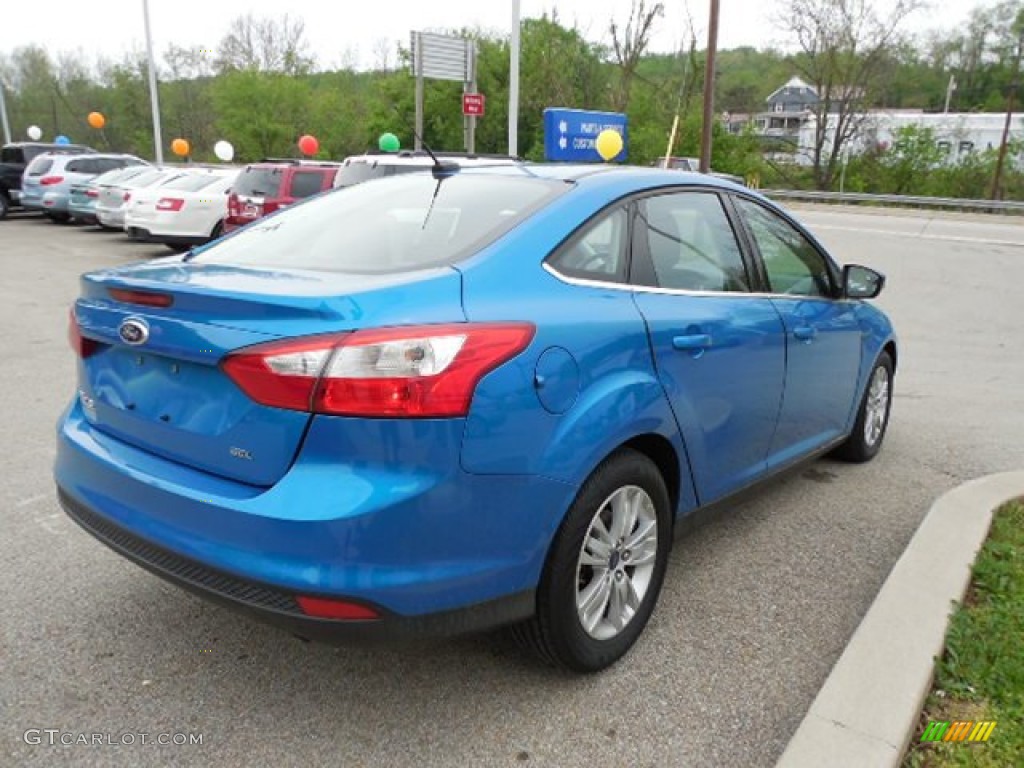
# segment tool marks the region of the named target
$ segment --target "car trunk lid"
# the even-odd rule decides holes
[[[82,279],[82,295],[75,305],[77,328],[91,349],[79,362],[80,399],[92,426],[121,440],[184,465],[257,486],[272,486],[291,466],[312,416],[308,413],[261,405],[250,399],[219,366],[227,354],[244,347],[278,339],[408,322],[409,313],[438,322],[463,321],[459,272],[446,267],[417,275],[358,275],[335,273],[274,271],[189,263],[175,257],[143,266],[92,273]]]

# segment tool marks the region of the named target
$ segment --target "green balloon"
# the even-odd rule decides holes
[[[397,152],[400,148],[400,142],[398,138],[394,133],[386,132],[379,137],[378,145],[380,150],[384,152]]]

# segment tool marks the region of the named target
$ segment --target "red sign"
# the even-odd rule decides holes
[[[463,93],[463,114],[466,116],[475,116],[479,117],[484,115],[485,111],[485,96],[481,93]]]

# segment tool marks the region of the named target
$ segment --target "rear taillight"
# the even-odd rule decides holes
[[[126,191],[123,195],[123,202],[128,202],[131,198],[131,193]]]
[[[99,194],[98,191],[94,190],[87,190],[85,193],[86,196],[90,198],[98,198]]]
[[[82,335],[80,329],[73,307],[69,312],[68,334],[69,344],[78,357],[84,359],[90,356],[99,349],[99,343]]]
[[[179,198],[161,198],[156,204],[156,210],[163,211],[168,211],[175,212],[180,211],[183,206],[185,201]]]
[[[355,331],[351,333],[302,338],[254,346],[229,355],[222,364],[226,374],[250,397],[263,405],[333,415],[372,417],[443,417],[464,416],[468,411],[476,385],[484,375],[524,350],[534,336],[534,326],[522,323],[470,323],[420,326]]]
[[[64,181],[64,177],[60,176],[45,176],[40,179],[39,184],[46,186],[53,185],[62,183]]]
[[[228,199],[228,208],[227,208],[229,216],[235,216],[239,215],[239,209],[238,200],[236,196],[232,194]]]

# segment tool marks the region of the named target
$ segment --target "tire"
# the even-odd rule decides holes
[[[611,666],[631,648],[644,629],[655,606],[663,582],[672,541],[672,518],[667,487],[656,465],[645,456],[628,448],[613,453],[587,478],[556,534],[538,587],[536,616],[512,628],[513,637],[523,646],[548,663],[577,673],[592,673]],[[624,546],[616,528],[627,524],[639,553]],[[644,529],[650,530],[652,522],[654,535],[641,535]],[[629,604],[628,594],[633,594],[634,606]],[[594,549],[609,549],[599,554]]]
[[[52,222],[60,224],[67,224],[70,220],[70,216],[65,213],[50,213],[45,214],[50,218]]]
[[[223,233],[223,220],[219,220],[214,227],[212,231],[208,242],[215,240],[220,237]]]
[[[848,438],[833,454],[837,458],[847,461],[861,463],[869,461],[879,452],[887,429],[892,402],[894,370],[892,360],[888,352],[881,352],[873,367],[858,412],[853,430]]]
[[[0,190],[0,220],[4,219],[8,215],[11,205],[6,192]]]

